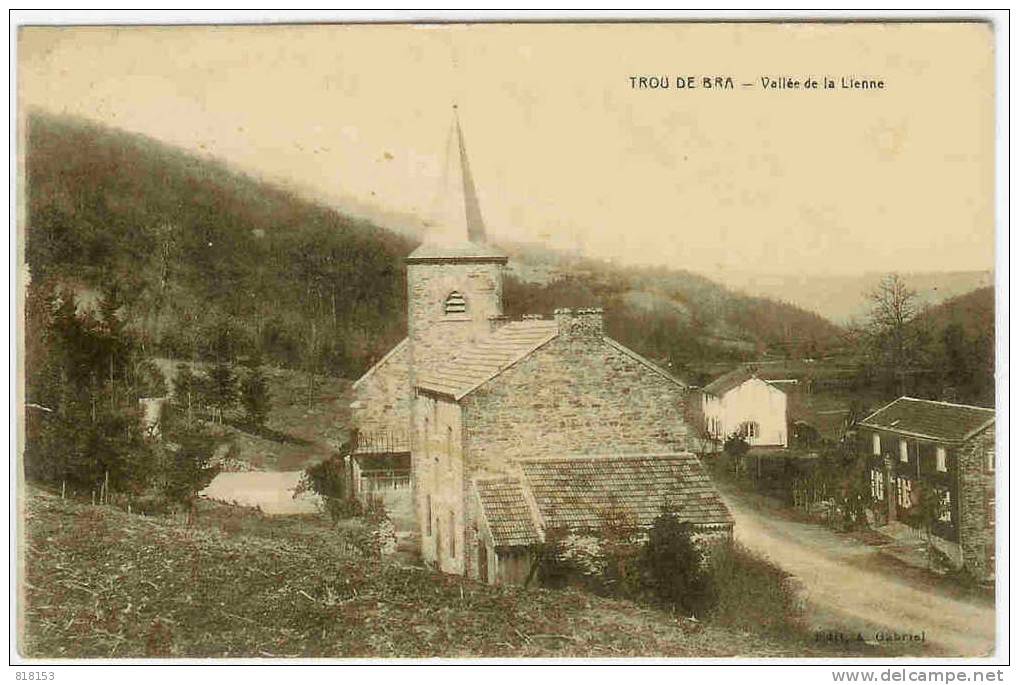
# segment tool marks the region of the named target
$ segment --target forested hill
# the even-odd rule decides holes
[[[238,357],[257,349],[276,363],[354,377],[406,333],[403,258],[414,246],[413,239],[337,211],[231,169],[145,137],[65,118],[35,112],[29,119],[27,156],[28,194],[27,257],[34,287],[62,284],[82,294],[111,291],[152,353],[181,358]],[[682,371],[708,361],[791,355],[820,356],[836,346],[841,330],[821,317],[785,303],[737,295],[705,278],[676,270],[627,268],[584,259],[567,260],[542,248],[509,247],[515,265],[505,291],[508,314],[549,313],[557,306],[605,306],[609,333],[644,354]]]
[[[405,334],[403,258],[415,245],[406,238],[316,204],[210,161],[143,137],[82,122],[35,113],[29,120],[27,154],[28,200],[27,261],[35,284],[56,279],[82,290],[116,288],[132,320],[161,355],[186,358],[245,354],[257,339],[267,356],[289,366],[300,366],[312,359],[337,373],[353,373]]]
[[[945,384],[953,388],[953,400],[992,407],[995,401],[995,295],[993,287],[985,287],[951,299],[924,311],[914,324],[920,328],[927,339],[934,341],[935,366],[944,370]]]

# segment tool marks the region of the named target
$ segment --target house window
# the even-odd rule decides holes
[[[872,454],[876,456],[881,456],[881,441],[880,436],[877,432],[872,435]]]
[[[935,491],[939,497],[939,501],[938,520],[947,523],[951,523],[952,519],[951,500],[951,495],[949,489],[939,489]]]
[[[992,448],[986,451],[985,459],[986,461],[986,470],[993,473],[995,469],[995,454],[993,446]]]
[[[987,499],[987,521],[989,527],[995,527],[995,517],[996,513],[995,508],[995,499],[993,496]]]
[[[455,520],[454,511],[449,511],[449,554],[451,558],[455,558],[456,554],[456,539]]]
[[[431,494],[426,495],[427,517],[426,535],[430,537],[432,534],[432,513]]]
[[[747,439],[753,439],[759,437],[760,433],[760,427],[758,423],[754,421],[745,421],[740,425],[739,432],[740,436]]]
[[[908,442],[904,439],[899,439],[899,457],[901,462],[908,462]]]
[[[445,315],[466,313],[466,301],[463,295],[457,291],[453,291],[446,298],[444,306]]]
[[[945,447],[939,445],[936,450],[936,467],[938,472],[947,472],[947,456]]]
[[[911,481],[905,478],[899,477],[896,479],[897,487],[897,503],[900,508],[907,509],[911,507],[912,503],[911,495],[912,485]]]
[[[871,486],[872,498],[877,501],[884,500],[884,479],[882,471],[878,469],[871,469]]]

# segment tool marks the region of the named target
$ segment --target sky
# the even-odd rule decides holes
[[[810,274],[991,269],[993,265],[993,35],[988,25],[932,24],[677,24],[21,28],[18,43],[18,94],[20,106],[80,116],[177,145],[334,205],[426,218],[437,204],[453,105],[457,104],[484,219],[493,239],[535,242],[627,263],[668,265],[709,274],[748,270]],[[885,89],[762,89],[761,77],[818,78],[882,78]],[[676,76],[732,76],[734,90],[676,88]],[[633,89],[630,76],[666,76],[670,89]]]

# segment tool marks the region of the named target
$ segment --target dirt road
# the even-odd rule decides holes
[[[891,652],[920,653],[933,656],[982,656],[994,651],[994,606],[989,599],[969,595],[940,580],[932,580],[925,571],[906,566],[881,554],[880,549],[848,536],[838,534],[822,526],[792,519],[779,509],[762,505],[750,496],[725,489],[723,494],[736,520],[736,539],[799,578],[807,592],[807,618],[812,630],[840,634],[855,639],[859,633],[868,641],[880,641]],[[888,633],[922,635],[924,642],[887,641]]]

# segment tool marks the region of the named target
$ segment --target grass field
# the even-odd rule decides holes
[[[517,657],[588,656],[757,657],[833,656],[830,650],[814,647],[799,634],[771,636],[675,618],[657,610],[577,592],[487,586],[395,562],[364,560],[346,552],[337,533],[316,516],[267,519],[242,509],[204,504],[196,527],[186,528],[171,520],[133,515],[108,507],[91,507],[29,486],[25,503],[26,530],[23,629],[18,650],[27,657]]]

